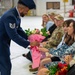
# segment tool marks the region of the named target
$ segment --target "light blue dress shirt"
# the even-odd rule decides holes
[[[50,27],[55,23],[51,21],[48,21],[46,25],[46,30],[48,31]]]

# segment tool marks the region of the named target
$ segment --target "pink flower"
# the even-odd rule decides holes
[[[29,36],[28,39],[30,42],[36,41],[41,42],[42,42],[42,41],[45,37],[39,34],[33,34]]]

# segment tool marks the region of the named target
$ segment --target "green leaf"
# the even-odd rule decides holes
[[[28,36],[32,34],[29,28],[26,30],[25,31],[25,32]]]
[[[42,35],[46,37],[49,35],[45,33],[48,31],[46,31],[46,27],[45,27],[41,29]]]
[[[58,69],[57,65],[51,65],[53,66],[49,66],[49,72],[50,70],[49,75],[55,75],[55,74],[58,70]]]

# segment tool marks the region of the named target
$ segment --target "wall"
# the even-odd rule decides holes
[[[19,0],[14,0],[14,6],[16,6],[18,1]]]
[[[45,13],[47,13],[54,12],[63,14],[64,12],[64,3],[63,0],[36,0],[36,7],[37,5],[36,13],[39,17],[40,16]],[[60,2],[60,10],[51,10],[53,9],[46,10],[46,2]],[[72,2],[71,1],[73,0],[68,0],[68,2],[66,4],[65,2],[66,6],[66,12],[70,10],[71,9],[73,9]]]
[[[35,16],[41,16],[45,13],[55,12],[57,13],[61,13],[63,16],[64,14],[63,15],[64,11],[64,5],[63,0],[34,0],[34,1],[36,4],[36,10],[31,10],[31,16],[35,15],[33,16],[37,15]],[[17,4],[17,1],[19,0],[2,0],[3,5],[1,5],[5,8],[1,9],[0,8],[0,13],[2,13],[7,10],[11,8],[12,6],[12,2],[14,2],[14,6],[18,5]],[[55,10],[51,9],[47,10],[46,7],[46,2],[60,2],[60,10]],[[72,5],[72,0],[68,0],[68,3],[66,3],[66,12],[67,12],[75,7]],[[69,13],[65,13],[66,17],[68,14]]]
[[[72,0],[68,0],[68,1],[69,2],[65,3],[66,5],[65,9],[66,8],[65,12],[67,13],[64,14],[64,3],[63,0],[34,0],[34,1],[36,5],[36,10],[31,10],[31,16],[36,15],[37,16],[41,16],[45,13],[47,13],[47,14],[51,12],[61,13],[63,16],[68,16],[68,13],[67,12],[75,7],[72,5]],[[60,2],[60,10],[55,10],[51,9],[47,10],[46,7],[46,2]],[[14,6],[16,6],[18,0],[14,0]]]
[[[12,7],[12,1],[10,0],[1,0],[0,5],[0,14],[1,16],[4,12]]]

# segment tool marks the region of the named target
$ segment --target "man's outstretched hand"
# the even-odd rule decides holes
[[[34,42],[30,42],[30,46],[39,46],[41,44],[39,42],[35,41]]]

